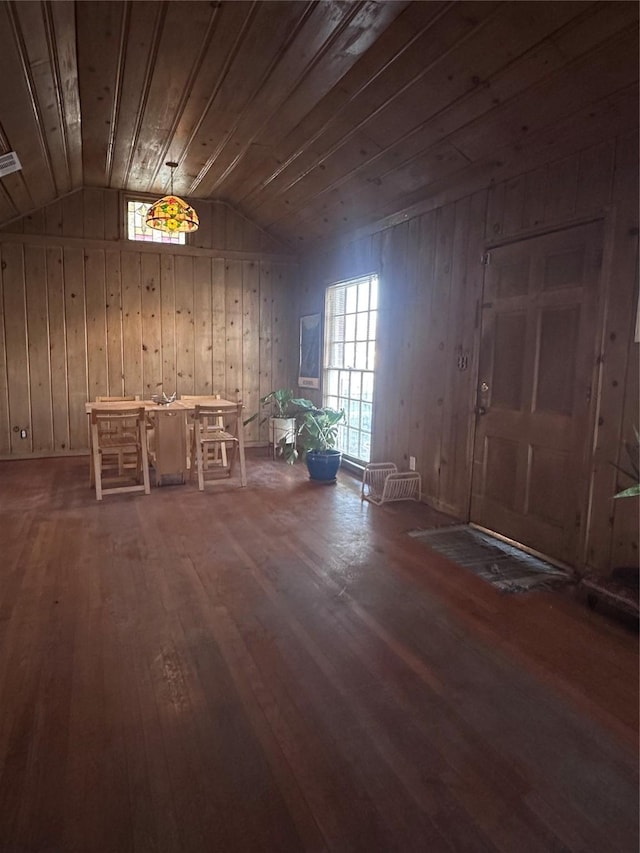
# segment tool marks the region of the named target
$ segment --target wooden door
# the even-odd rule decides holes
[[[578,562],[588,478],[588,448],[592,431],[590,398],[596,359],[595,314],[601,259],[601,224],[593,223],[491,250],[485,274],[470,520],[570,565]]]

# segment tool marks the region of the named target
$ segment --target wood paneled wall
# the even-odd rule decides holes
[[[225,205],[198,204],[203,226],[191,246],[178,247],[138,244],[120,239],[120,194],[94,189],[81,191],[0,233],[0,456],[42,455],[83,451],[88,447],[84,403],[98,395],[139,394],[146,398],[157,392],[240,394],[249,413],[257,408],[260,395],[292,381],[290,349],[297,346],[297,322],[292,310],[296,263],[282,254],[276,254],[269,238]],[[255,422],[247,429],[247,441],[267,440]]]
[[[462,518],[468,518],[479,336],[479,313],[483,281],[482,254],[488,247],[594,219],[603,219],[606,231],[599,311],[599,384],[593,428],[593,456],[585,461],[585,478],[589,483],[589,522],[583,562],[599,570],[638,560],[637,506],[611,499],[616,489],[616,471],[611,463],[620,457],[622,436],[632,437],[637,417],[637,376],[638,344],[632,342],[637,300],[638,196],[637,133],[591,147],[435,209],[412,210],[412,218],[303,260],[300,313],[323,310],[324,290],[329,283],[377,270],[381,279],[372,460],[392,461],[405,471],[412,454],[423,477],[425,498],[434,506]]]

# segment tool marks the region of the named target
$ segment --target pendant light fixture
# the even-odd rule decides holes
[[[173,188],[173,171],[179,164],[175,162],[168,162],[164,164],[171,169],[171,194],[161,198],[150,206],[146,215],[146,225],[150,228],[170,233],[185,232],[192,232],[197,230],[199,226],[199,218],[194,209],[182,199],[174,195]]]

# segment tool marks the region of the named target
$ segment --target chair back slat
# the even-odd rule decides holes
[[[115,410],[113,409],[101,409],[94,406],[91,410],[92,417],[99,419],[106,419],[116,420],[133,417],[138,418],[141,412],[144,417],[145,412],[145,408],[142,406],[124,408]]]

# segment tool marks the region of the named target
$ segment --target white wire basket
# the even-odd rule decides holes
[[[366,500],[377,505],[392,501],[407,500],[421,501],[421,475],[417,472],[398,472],[396,464],[388,462],[381,463],[370,463],[364,468],[361,490],[361,500]]]

